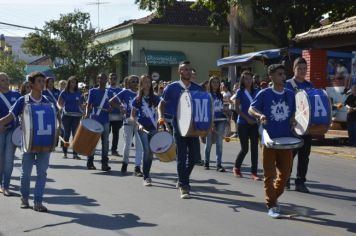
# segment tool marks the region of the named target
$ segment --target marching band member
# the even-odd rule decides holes
[[[292,136],[292,127],[291,123],[294,122],[295,104],[295,96],[293,92],[284,88],[285,73],[283,64],[273,64],[268,67],[268,76],[272,79],[273,83],[272,87],[260,91],[256,96],[249,109],[249,113],[259,120],[265,129],[264,134],[268,134],[271,139],[282,137],[288,137]],[[268,210],[268,215],[274,218],[281,218],[277,201],[284,191],[284,187],[291,173],[292,161],[292,150],[288,149],[283,150],[279,149],[267,148],[265,145],[267,135],[262,135],[262,152],[264,175],[264,179],[265,199]]]
[[[241,74],[239,90],[238,89],[236,93],[235,104],[235,108],[238,115],[237,121],[238,129],[238,135],[240,140],[241,150],[237,156],[233,170],[234,176],[239,177],[243,177],[241,171],[241,166],[244,159],[249,149],[249,143],[250,141],[251,159],[251,178],[254,180],[260,180],[257,174],[258,166],[258,126],[255,118],[248,114],[248,110],[251,104],[257,93],[257,91],[254,87],[252,77],[252,73],[248,71],[245,71]]]
[[[212,138],[214,134],[216,138],[216,170],[220,172],[225,172],[225,168],[222,165],[222,161],[223,141],[225,126],[227,119],[225,114],[223,97],[220,91],[220,79],[214,76],[209,79],[208,85],[208,89],[213,99],[214,109],[214,126],[213,131],[209,133],[206,139],[205,150],[205,164],[204,162],[205,169],[209,169],[210,155],[211,148],[212,144]],[[216,134],[212,133],[216,131]]]
[[[17,125],[16,119],[7,125],[5,131],[0,133],[0,193],[2,193],[6,196],[10,196],[11,194],[9,190],[11,175],[12,175],[14,159],[15,147],[12,142],[12,135]],[[0,72],[0,118],[4,117],[8,114],[11,107],[21,95],[17,92],[9,90],[9,83],[10,79],[6,73]]]
[[[55,88],[54,85],[54,78],[50,77],[46,77],[45,84],[45,90],[43,90],[42,94],[48,98],[55,106],[57,105],[57,101],[61,91]]]
[[[173,118],[173,130],[176,146],[177,144],[177,161],[178,183],[181,198],[184,199],[190,198],[190,186],[189,181],[190,175],[194,167],[195,159],[199,159],[200,152],[199,145],[193,145],[200,142],[198,137],[182,137],[178,129],[176,113],[180,96],[183,91],[187,89],[190,91],[198,90],[202,91],[202,88],[198,85],[190,81],[191,73],[190,62],[186,61],[179,64],[178,71],[181,80],[172,83],[167,86],[164,91],[160,102],[158,108],[159,120],[158,120],[161,125],[165,123],[164,117],[165,107],[172,106]],[[187,158],[188,160],[188,166],[187,163]],[[189,155],[186,154],[189,152]]]
[[[154,94],[152,86],[152,80],[150,76],[146,75],[141,75],[139,82],[139,88],[137,97],[133,100],[131,114],[131,118],[139,123],[138,134],[142,145],[143,153],[143,186],[152,186],[152,181],[149,175],[152,163],[153,158],[153,154],[150,148],[149,143],[151,136],[157,129],[157,116],[156,109],[160,101],[160,97]]]
[[[129,156],[131,141],[132,143],[133,134],[135,134],[136,151],[135,156],[135,166],[134,175],[138,177],[142,177],[143,175],[140,168],[142,159],[142,147],[137,133],[137,129],[136,125],[131,122],[130,121],[129,117],[131,113],[133,99],[138,95],[136,93],[139,80],[138,76],[134,75],[130,75],[127,81],[128,88],[123,90],[117,95],[110,100],[110,104],[114,107],[122,109],[122,104],[127,117],[123,122],[124,130],[124,147],[123,160],[121,170],[122,175],[127,173],[127,168],[129,161]]]
[[[123,116],[120,111],[120,110],[116,108],[115,107],[109,115],[110,125],[110,130],[112,133],[112,139],[111,154],[114,156],[123,156],[118,153],[117,148],[119,140],[119,131],[123,125]],[[113,94],[113,96],[115,96],[121,92],[123,90],[121,88],[117,86],[117,75],[114,73],[110,73],[109,76],[109,82],[110,86],[109,89]]]
[[[82,116],[84,112],[81,107],[82,102],[81,93],[78,88],[78,79],[74,76],[70,76],[67,81],[65,89],[60,93],[57,104],[59,108],[63,111],[62,116],[62,123],[64,130],[64,139],[67,143],[71,135],[74,137]],[[68,148],[63,145],[62,150],[63,148],[64,158],[67,158],[67,150]],[[73,149],[73,159],[81,160],[81,159]]]
[[[295,190],[299,192],[309,193],[309,189],[305,185],[309,162],[309,156],[311,151],[312,137],[311,135],[303,135],[300,137],[304,140],[304,144],[301,148],[293,150],[293,159],[298,154],[297,172],[295,182]],[[300,57],[295,60],[293,65],[294,77],[286,81],[285,87],[295,92],[302,89],[311,89],[315,87],[309,82],[305,80],[306,75],[307,71],[307,63],[305,59]],[[290,190],[290,182],[289,179],[285,187]]]
[[[44,191],[45,187],[47,174],[47,170],[49,166],[49,162],[50,152],[23,152],[22,159],[22,167],[20,180],[21,186],[20,185],[21,199],[21,208],[28,208],[30,207],[28,199],[30,192],[30,181],[32,169],[33,165],[36,165],[37,174],[35,187],[34,194],[34,203],[33,210],[41,212],[47,212],[47,208],[42,204]],[[11,108],[8,115],[0,119],[0,132],[4,132],[6,126],[19,116],[22,114],[26,102],[27,103],[51,103],[46,97],[41,94],[45,86],[45,76],[40,72],[34,72],[29,75],[29,81],[31,86],[31,90],[30,94],[20,97]],[[39,117],[38,120],[34,120],[33,122],[41,122]]]
[[[107,74],[102,73],[97,76],[97,82],[99,86],[97,88],[93,88],[89,90],[88,100],[87,102],[85,118],[89,117],[97,121],[103,125],[105,131],[101,135],[102,150],[101,159],[101,163],[102,165],[101,170],[110,172],[111,168],[108,164],[109,158],[108,160],[109,137],[109,113],[111,109],[109,101],[113,96],[111,92],[106,88],[107,78]],[[87,162],[87,168],[91,170],[96,169],[93,162],[94,160],[94,155],[88,157]]]

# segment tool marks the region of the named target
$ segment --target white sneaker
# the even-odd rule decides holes
[[[152,182],[151,178],[147,178],[143,181],[143,185],[147,187],[152,186]]]
[[[270,208],[268,211],[268,215],[273,218],[275,219],[279,219],[281,216],[279,212],[277,211],[279,211],[277,207],[272,207],[274,208]]]

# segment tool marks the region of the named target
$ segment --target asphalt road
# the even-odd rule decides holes
[[[180,199],[178,191],[175,187],[176,177],[176,162],[162,163],[155,159],[152,168],[153,187],[143,187],[141,178],[132,176],[134,166],[132,162],[129,166],[129,174],[125,176],[120,175],[121,158],[115,158],[109,162],[113,170],[108,174],[99,170],[91,171],[86,169],[84,160],[63,159],[59,149],[51,157],[45,196],[45,204],[49,209],[49,213],[38,213],[30,209],[24,210],[19,208],[20,203],[19,192],[20,159],[16,158],[11,188],[15,195],[11,197],[0,196],[0,235],[106,235],[141,236],[221,235],[306,235],[356,235],[356,161],[313,153],[311,159],[307,185],[311,191],[310,195],[288,190],[279,200],[285,214],[298,214],[294,217],[277,220],[268,217],[264,203],[263,185],[262,181],[256,182],[249,179],[249,153],[243,167],[244,179],[233,178],[231,171],[234,159],[240,148],[238,142],[224,143],[224,165],[227,169],[227,173],[218,173],[212,168],[208,171],[198,165],[192,172],[192,199],[186,200]],[[100,163],[96,161],[96,166],[100,168]],[[17,150],[16,156],[21,156]],[[216,152],[214,147],[212,153]],[[122,144],[120,139],[120,149]]]

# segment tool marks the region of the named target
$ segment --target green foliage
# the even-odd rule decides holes
[[[76,11],[74,13],[70,13],[65,15],[61,15],[59,20],[51,20],[45,24],[43,31],[39,31],[30,34],[28,38],[24,41],[23,47],[25,51],[33,55],[45,55],[50,57],[54,61],[57,59],[61,59],[65,61],[65,65],[55,68],[55,72],[59,79],[66,79],[71,75],[75,75],[79,78],[92,77],[100,70],[105,70],[111,62],[111,56],[108,49],[104,46],[94,41],[95,30],[91,26],[89,13],[85,13]]]
[[[23,81],[25,77],[24,70],[26,63],[27,62],[14,60],[14,58],[10,55],[7,54],[2,51],[0,51],[0,71],[3,72],[7,73],[12,80],[11,82],[14,83]]]

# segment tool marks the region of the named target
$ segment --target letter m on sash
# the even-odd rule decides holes
[[[196,109],[194,120],[196,122],[207,122],[209,121],[208,116],[208,99],[194,99],[195,103],[195,111]]]

